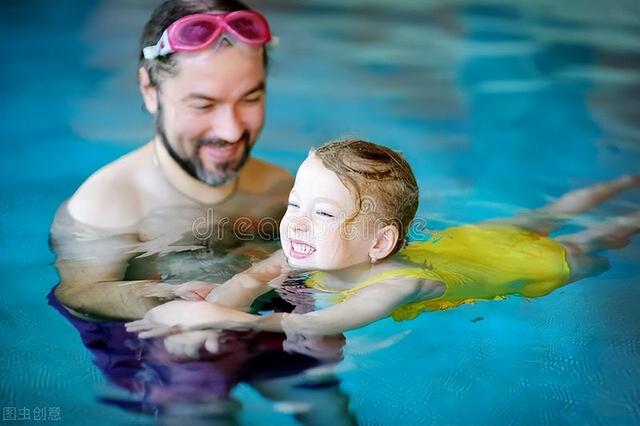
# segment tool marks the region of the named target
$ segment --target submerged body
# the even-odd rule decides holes
[[[385,271],[357,284],[349,290],[341,291],[335,301],[344,301],[362,289],[381,282],[398,280],[402,278],[438,281],[445,285],[441,295],[427,300],[418,300],[397,308],[390,315],[397,320],[405,320],[414,318],[424,311],[442,310],[483,299],[493,299],[513,295],[536,297],[545,295],[569,282],[570,272],[566,250],[561,244],[543,235],[510,225],[480,224],[455,227],[432,233],[430,239],[410,243],[396,255],[402,261],[406,261],[406,265]],[[307,282],[309,287],[325,290],[323,273],[319,272],[311,275]]]

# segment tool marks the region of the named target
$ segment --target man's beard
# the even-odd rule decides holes
[[[196,140],[193,152],[190,158],[184,158],[179,155],[171,145],[168,140],[164,126],[164,117],[161,105],[158,105],[158,111],[156,121],[156,131],[167,151],[176,163],[187,173],[191,176],[211,186],[219,186],[227,182],[236,178],[249,157],[251,147],[249,143],[250,137],[249,133],[246,129],[239,140],[235,142],[229,142],[221,139],[201,138]],[[221,162],[217,164],[215,170],[207,170],[203,165],[199,156],[200,148],[205,145],[223,147],[231,143],[236,144],[241,144],[242,154],[241,158]]]

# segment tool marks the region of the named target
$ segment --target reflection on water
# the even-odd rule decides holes
[[[126,410],[160,416],[169,421],[173,416],[180,422],[208,421],[217,424],[237,424],[236,415],[242,405],[231,396],[231,391],[239,382],[246,382],[274,401],[299,406],[293,411],[301,420],[324,424],[327,420],[339,424],[351,424],[351,416],[347,410],[348,396],[340,391],[338,378],[329,370],[323,374],[308,377],[303,374],[306,370],[324,364],[329,367],[341,359],[344,338],[340,336],[316,338],[315,341],[287,340],[283,334],[273,333],[221,332],[218,337],[218,349],[214,355],[202,349],[198,360],[180,359],[167,352],[162,339],[141,340],[126,332],[122,322],[84,320],[70,314],[56,299],[52,292],[49,296],[49,303],[77,329],[85,346],[92,354],[93,362],[115,388],[98,397],[101,402],[115,405]],[[329,402],[335,406],[333,410],[325,410],[319,402]]]

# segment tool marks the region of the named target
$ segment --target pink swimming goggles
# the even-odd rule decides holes
[[[272,37],[268,23],[264,16],[257,12],[248,10],[241,10],[228,13],[194,14],[183,17],[172,23],[163,33],[157,44],[143,48],[143,54],[146,59],[153,59],[159,56],[165,56],[175,52],[190,51],[195,51],[203,49],[214,43],[222,35],[226,33],[241,42],[251,45],[263,45],[271,41]]]

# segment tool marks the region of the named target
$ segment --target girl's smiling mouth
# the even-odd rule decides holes
[[[290,253],[291,257],[297,259],[301,259],[306,258],[312,255],[316,250],[315,248],[305,242],[300,240],[290,239],[291,248]]]

